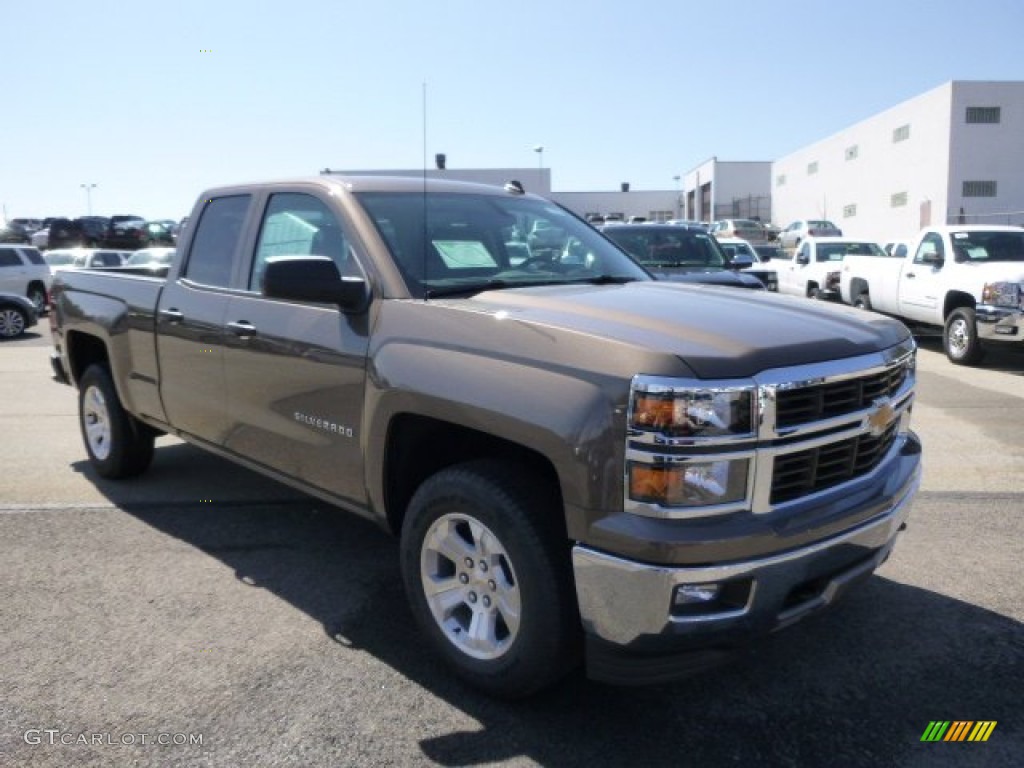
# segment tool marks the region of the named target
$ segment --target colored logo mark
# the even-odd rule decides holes
[[[952,741],[961,742],[965,741],[978,742],[988,741],[998,721],[931,721],[921,737],[922,742]]]

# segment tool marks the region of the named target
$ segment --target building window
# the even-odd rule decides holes
[[[656,222],[667,221],[674,218],[674,212],[670,210],[656,210],[654,211],[649,211],[648,215],[648,219]]]
[[[781,174],[776,177],[776,186],[784,186],[786,183],[786,174]]]
[[[845,159],[848,161],[853,160],[857,158],[859,154],[859,149],[858,145],[853,145],[845,149]]]
[[[896,143],[909,139],[910,133],[910,125],[906,124],[897,128],[893,132],[893,142]]]
[[[962,197],[996,197],[997,191],[997,185],[996,181],[964,181],[962,187]]]
[[[843,211],[843,217],[848,218],[855,217],[857,213],[857,208],[856,204],[852,204],[844,206]]]
[[[908,197],[907,192],[899,192],[901,193],[896,193],[891,196],[891,207],[901,207],[906,205]]]
[[[807,165],[807,175],[815,175],[818,171],[818,162],[814,161]]]
[[[966,123],[997,124],[1001,122],[1001,107],[966,107]]]

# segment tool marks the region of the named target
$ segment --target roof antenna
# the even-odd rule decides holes
[[[428,174],[427,161],[427,83],[423,80],[422,87],[422,151],[423,155],[422,166],[422,221],[423,230],[421,240],[422,250],[423,282],[424,300],[429,299],[429,291],[427,287],[427,274],[428,264],[427,251],[428,247],[427,194],[427,178]]]

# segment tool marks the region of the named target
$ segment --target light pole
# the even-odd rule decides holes
[[[532,148],[538,155],[538,191],[543,191],[543,157],[544,147],[541,145],[537,145]]]
[[[92,216],[91,193],[92,189],[96,188],[97,184],[93,183],[87,184],[84,183],[79,186],[84,189],[85,189],[86,193],[87,203],[87,215]]]
[[[676,199],[676,218],[682,218],[682,198],[680,185],[681,177],[680,175],[673,175],[673,179],[675,183]]]

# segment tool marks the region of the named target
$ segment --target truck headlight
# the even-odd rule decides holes
[[[719,437],[751,437],[754,433],[754,387],[709,387],[705,389],[677,389],[669,387],[655,387],[645,390],[633,389],[630,410],[630,424],[633,429],[648,432],[657,432],[670,437],[712,438]]]
[[[1022,284],[1002,281],[985,284],[982,291],[982,302],[989,305],[1014,308],[1022,306]]]
[[[634,501],[668,507],[690,507],[716,505],[740,502],[746,498],[750,462],[749,458],[717,459],[710,461],[691,461],[675,464],[648,464],[631,461],[628,468],[629,496]]]

